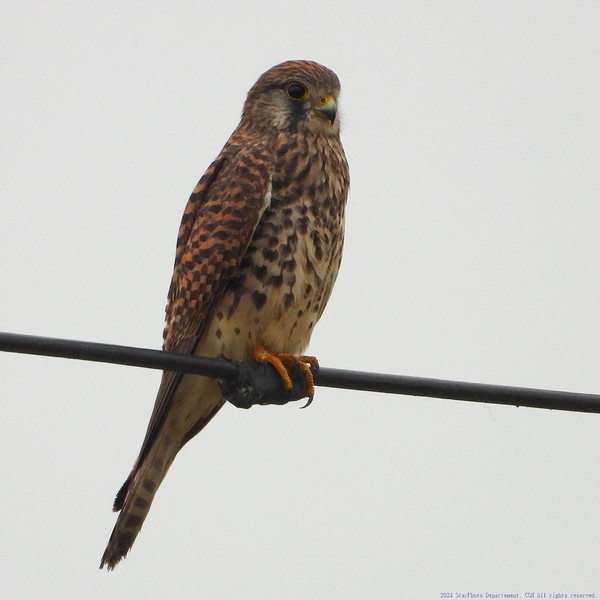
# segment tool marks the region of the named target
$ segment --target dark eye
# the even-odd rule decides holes
[[[291,83],[287,89],[287,93],[291,98],[296,100],[300,100],[304,99],[308,95],[308,91],[306,87],[299,83]]]

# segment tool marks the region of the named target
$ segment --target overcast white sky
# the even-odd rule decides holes
[[[600,393],[600,4],[596,2],[274,2],[5,2],[1,2],[0,123],[0,330],[159,348],[179,218],[192,188],[236,125],[247,90],[264,70],[287,58],[312,58],[336,70],[342,82],[343,139],[352,173],[345,257],[336,289],[310,346],[323,366],[596,393]],[[0,593],[3,598],[102,598],[435,599],[442,593],[600,592],[600,416],[322,389],[311,407],[260,407],[245,412],[229,406],[177,457],[130,556],[111,574],[97,568],[115,519],[110,503],[138,453],[160,377],[156,371],[0,353],[3,417],[0,421]]]

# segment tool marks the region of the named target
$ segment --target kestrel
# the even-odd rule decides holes
[[[308,61],[286,61],[266,71],[249,91],[238,127],[195,187],[185,209],[178,235],[174,271],[168,295],[163,350],[210,356],[224,355],[233,360],[263,360],[275,365],[281,376],[284,388],[290,386],[284,364],[294,358],[306,369],[307,357],[300,357],[328,300],[340,267],[344,233],[344,213],[349,183],[349,170],[341,143],[337,107],[340,84],[335,72],[317,63]],[[143,444],[134,467],[116,497],[112,510],[120,512],[100,565],[113,569],[128,553],[145,520],[157,490],[179,450],[213,418],[225,402],[215,379],[196,375],[164,372]]]

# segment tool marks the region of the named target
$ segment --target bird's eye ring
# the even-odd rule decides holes
[[[295,100],[301,100],[305,99],[308,95],[308,91],[306,87],[302,84],[298,83],[292,83],[287,87],[287,92],[290,97]]]

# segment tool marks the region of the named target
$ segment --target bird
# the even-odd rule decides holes
[[[341,263],[344,234],[344,217],[349,185],[349,168],[341,142],[338,109],[340,82],[333,70],[309,60],[288,60],[264,72],[248,92],[239,124],[195,187],[186,205],[178,233],[174,269],[168,294],[163,339],[163,350],[206,356],[224,356],[232,360],[255,360],[269,363],[280,373],[283,388],[292,387],[286,367],[291,361],[308,373],[307,395],[314,391],[309,368],[316,360],[302,355],[330,297]],[[112,570],[129,552],[147,516],[156,493],[180,449],[207,425],[225,403],[216,380],[204,376],[164,371],[141,450],[128,477],[114,499],[113,511],[120,512],[99,566]]]

